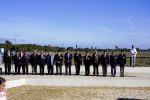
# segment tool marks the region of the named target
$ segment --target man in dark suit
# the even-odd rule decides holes
[[[80,71],[80,66],[82,62],[82,57],[78,50],[76,50],[76,53],[74,55],[74,62],[76,70],[76,75],[79,75]]]
[[[53,75],[54,70],[53,65],[54,67],[54,59],[55,55],[53,51],[52,50],[48,53],[47,58],[46,62],[47,60],[47,65],[48,73],[49,75]]]
[[[89,52],[86,52],[85,57],[84,55],[84,60],[85,70],[85,74],[86,76],[90,75],[90,71],[91,59],[91,55],[90,57]]]
[[[102,56],[101,54],[101,61],[103,74],[103,77],[106,77],[107,75],[107,66],[109,63],[109,56],[108,56],[106,51],[105,50]]]
[[[11,65],[12,59],[10,51],[5,51],[4,54],[4,58],[3,62],[4,60],[5,70],[5,75],[10,75],[11,71]]]
[[[121,54],[119,54],[118,59],[118,63],[120,67],[120,77],[124,77],[124,67],[126,63],[126,55],[122,49]]]
[[[15,74],[18,74],[18,68],[19,68],[21,63],[19,59],[19,52],[17,51],[14,57],[15,70]]]
[[[28,74],[28,68],[29,60],[29,56],[25,50],[24,53],[22,57],[22,62],[23,70],[23,74]]]
[[[99,74],[99,70],[98,72],[99,69],[98,68],[100,61],[100,57],[97,52],[97,50],[94,50],[94,55],[93,53],[92,57],[93,71],[93,75],[97,75],[98,77]]]
[[[111,71],[111,76],[114,77],[116,76],[116,72],[117,60],[117,56],[115,52],[116,51],[112,51],[112,56],[111,54],[110,59]]]
[[[68,75],[68,68],[69,70],[69,75],[71,75],[71,69],[72,59],[72,55],[68,49],[67,52],[66,52],[64,57],[65,61],[65,74]]]
[[[44,71],[46,60],[46,58],[43,51],[42,50],[40,56],[39,54],[39,59],[40,71],[40,75],[44,75]]]
[[[37,55],[35,50],[34,50],[32,55],[30,57],[30,63],[32,67],[32,72],[33,76],[35,74],[37,74],[37,69],[38,59],[38,55]]]
[[[56,64],[56,75],[59,75],[57,74],[62,75],[62,66],[63,56],[60,52],[60,50],[58,50],[56,56],[55,54],[55,59],[54,57]]]
[[[23,71],[23,62],[22,58],[23,54],[22,51],[19,51],[19,62],[18,71],[18,75],[20,75],[20,71],[22,67],[22,73]]]

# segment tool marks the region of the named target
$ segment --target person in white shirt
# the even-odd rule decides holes
[[[4,93],[6,85],[6,80],[2,77],[0,77],[0,100],[7,100],[7,97],[5,91]]]
[[[135,65],[136,59],[137,51],[134,47],[134,45],[132,45],[132,49],[130,50],[131,60],[131,66],[134,67]]]

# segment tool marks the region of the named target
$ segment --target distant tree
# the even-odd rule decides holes
[[[140,52],[141,51],[139,47],[137,47],[136,50]]]
[[[87,52],[88,51],[89,53],[90,49],[88,48],[86,48],[83,50]]]
[[[75,50],[74,49],[73,47],[67,47],[67,50],[68,48],[71,52]]]
[[[10,50],[11,50],[12,44],[10,41],[6,40],[5,43],[5,49]]]

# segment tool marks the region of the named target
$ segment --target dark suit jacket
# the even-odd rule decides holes
[[[61,53],[60,57],[57,53],[54,58],[56,63],[56,65],[61,66],[62,66],[63,56]]]
[[[91,59],[92,60],[91,57],[92,56],[87,56],[89,57],[84,56],[84,65],[91,65],[91,61],[92,63]]]
[[[95,54],[93,54],[92,57],[92,64],[95,64],[96,63]],[[100,58],[101,60],[100,55],[96,55],[98,56],[98,60],[97,62],[99,65],[100,62]]]
[[[17,56],[16,54],[14,57],[14,64],[17,65],[21,64],[21,60],[19,59],[19,55]]]
[[[72,64],[72,54],[70,53],[68,58],[68,53],[65,53],[64,60],[65,58],[65,65]]]
[[[107,54],[104,58],[104,55],[101,55],[101,62],[102,66],[107,66],[105,65],[109,64],[109,56]]]
[[[23,55],[22,58],[22,64],[29,64],[29,56],[27,55]]]
[[[38,55],[33,55],[33,53],[30,57],[30,61],[31,65],[37,65],[38,63]]]
[[[82,64],[82,59],[81,54],[76,55],[78,54],[76,52],[74,55],[74,63],[81,64]]]
[[[116,66],[117,64],[117,55],[111,55],[110,58],[110,65],[112,66]]]
[[[123,55],[119,54],[118,59],[118,64],[122,66],[124,66],[126,63],[126,55],[124,53]]]
[[[12,60],[12,56],[10,54],[10,57],[7,53],[4,58],[4,63],[7,64],[11,64]]]
[[[42,58],[40,54],[39,56],[39,64],[41,65],[45,65],[46,63],[46,56],[44,54]]]
[[[52,60],[51,55],[47,55],[46,59],[46,63],[49,65],[54,65],[55,60],[53,58],[53,62],[51,64],[51,58]],[[54,57],[55,59],[55,56]]]

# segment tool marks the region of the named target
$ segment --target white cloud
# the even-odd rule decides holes
[[[127,21],[129,25],[129,27],[133,32],[135,29],[135,28],[131,19],[129,18],[128,17]]]

